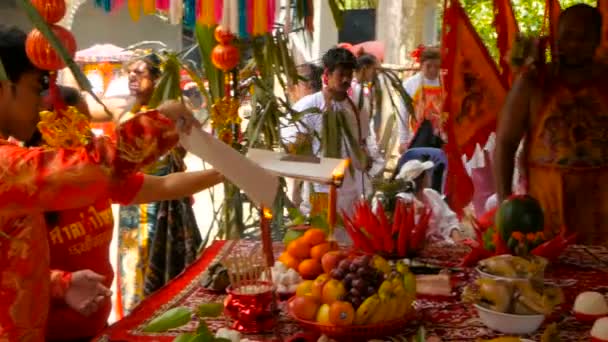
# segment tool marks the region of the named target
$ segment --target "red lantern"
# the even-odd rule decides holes
[[[40,31],[34,28],[28,35],[26,42],[26,52],[32,63],[37,67],[44,70],[52,71],[61,69],[65,67],[65,63],[64,62]],[[56,35],[60,42],[66,49],[71,57],[75,56],[76,48],[76,42],[71,32],[60,26],[56,25],[50,25],[51,30]]]
[[[233,69],[237,66],[240,57],[238,48],[232,45],[216,45],[213,49],[211,55],[212,62],[214,66],[223,71],[226,72]]]
[[[60,21],[64,16],[66,12],[66,7],[65,0],[31,0],[32,5],[36,8],[45,21],[50,24],[54,24]]]
[[[219,44],[224,45],[229,44],[234,39],[234,35],[226,28],[222,26],[217,26],[214,33],[214,36],[216,40]]]

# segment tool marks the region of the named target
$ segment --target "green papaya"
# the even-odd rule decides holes
[[[152,320],[143,330],[145,332],[152,333],[156,333],[163,332],[180,327],[190,322],[192,318],[192,313],[190,309],[186,307],[176,307],[171,309],[170,309],[161,315]]]
[[[544,229],[544,214],[539,202],[529,195],[517,195],[509,198],[502,203],[496,213],[495,222],[496,226],[503,241],[508,242],[513,232],[520,232],[525,235],[529,233],[535,233]]]

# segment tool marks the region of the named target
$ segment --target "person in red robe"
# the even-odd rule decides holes
[[[195,122],[190,111],[182,103],[174,102],[163,104],[157,111],[141,114],[124,126],[117,129],[117,141],[115,145],[106,139],[92,140],[84,146],[69,149],[25,148],[9,141],[10,136],[19,141],[28,141],[36,130],[41,102],[41,93],[45,88],[45,74],[30,62],[25,51],[26,34],[19,30],[1,26],[0,31],[0,57],[8,78],[0,82],[0,341],[44,341],[50,299],[72,300],[84,311],[93,311],[109,294],[90,271],[72,273],[50,272],[49,248],[43,212],[72,209],[90,205],[102,198],[110,196],[109,192],[116,184],[173,147],[179,140],[175,124],[178,120],[185,122],[184,129],[188,132]]]

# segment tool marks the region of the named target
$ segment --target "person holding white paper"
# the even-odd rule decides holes
[[[345,114],[347,122],[354,137],[360,144],[359,148],[367,154],[369,162],[365,165],[361,165],[353,159],[354,174],[346,173],[342,187],[338,191],[338,211],[343,210],[348,213],[353,212],[355,202],[363,195],[371,193],[372,189],[370,177],[378,174],[384,169],[384,160],[378,152],[375,138],[369,128],[369,114],[365,109],[359,110],[349,97],[347,93],[351,85],[353,74],[357,67],[357,60],[351,52],[342,48],[332,48],[323,57],[324,74],[323,75],[325,86],[323,90],[303,98],[294,105],[294,110],[301,112],[315,108],[323,112],[328,110],[341,111]],[[322,131],[323,119],[322,114],[316,113],[310,113],[303,117],[299,125],[283,130],[282,137],[289,143],[294,143],[301,134],[320,136]],[[309,214],[311,210],[310,196],[311,190],[317,193],[328,193],[328,187],[320,184],[315,184],[312,188],[305,186],[303,190],[303,201],[299,208],[305,214]],[[348,159],[352,146],[344,138],[341,156]],[[322,154],[320,141],[316,137],[313,141],[313,152],[316,156]]]

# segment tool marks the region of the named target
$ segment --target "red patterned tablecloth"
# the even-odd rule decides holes
[[[205,251],[201,257],[183,273],[169,284],[148,298],[128,316],[111,326],[98,337],[97,341],[171,341],[180,333],[193,330],[195,322],[181,328],[162,334],[143,333],[142,328],[152,319],[170,308],[177,306],[186,306],[195,307],[203,302],[222,302],[225,295],[209,292],[199,285],[204,272],[208,266],[228,253],[234,248],[248,250],[252,248],[252,242],[217,241]],[[568,302],[551,319],[559,323],[559,327],[563,341],[576,341],[587,336],[590,327],[579,324],[570,314],[572,304],[576,295],[583,291],[597,291],[608,294],[608,249],[601,247],[591,247],[573,246],[567,250],[558,263],[549,268],[546,275],[547,280],[563,287]],[[469,305],[461,303],[458,295],[450,299],[420,299],[416,300],[417,320],[402,335],[412,335],[419,325],[424,325],[429,334],[439,336],[444,341],[474,341],[479,338],[490,338],[499,336],[480,322],[474,309]],[[428,248],[421,257],[421,261],[446,266],[455,266],[467,251],[461,247],[439,245]],[[283,309],[277,330],[274,334],[246,336],[253,341],[276,341],[300,331],[299,326],[283,313]],[[459,293],[463,286],[475,277],[473,270],[465,269],[455,274],[459,282],[455,293]],[[222,317],[207,321],[210,327],[214,329],[227,326],[227,318]],[[538,340],[538,335],[528,337]]]

